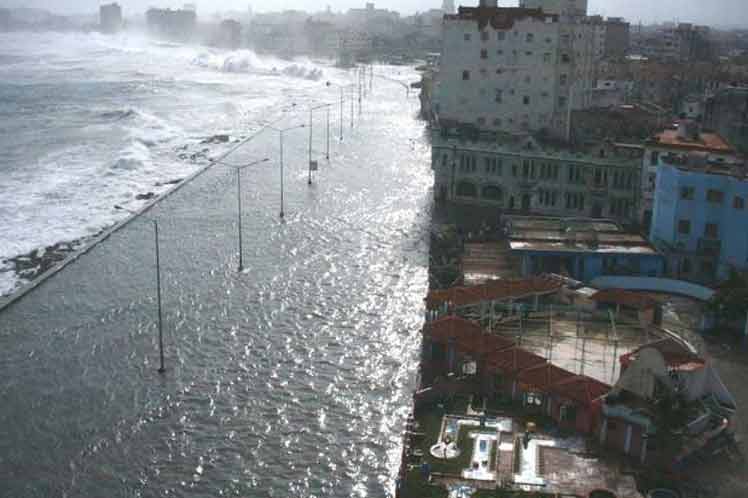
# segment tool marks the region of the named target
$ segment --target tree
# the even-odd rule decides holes
[[[741,320],[745,317],[748,310],[748,275],[739,272],[733,269],[727,279],[718,285],[717,290],[712,298],[707,304],[707,309],[716,313],[718,322],[728,321],[729,322]]]

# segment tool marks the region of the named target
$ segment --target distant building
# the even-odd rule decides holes
[[[664,260],[657,250],[638,234],[625,232],[620,226],[611,220],[582,218],[558,218],[514,216],[503,216],[502,220],[512,253],[521,258],[521,273],[523,277],[548,273],[561,274],[580,281],[588,281],[603,275],[648,276],[657,277],[664,273]]]
[[[521,8],[534,9],[542,9],[544,13],[559,15],[565,17],[582,17],[587,15],[588,5],[588,0],[520,0],[519,5]]]
[[[628,54],[630,43],[630,25],[621,18],[615,17],[610,17],[606,20],[599,16],[589,17],[589,21],[594,27],[594,47],[593,52],[596,60],[607,58],[623,58]]]
[[[100,28],[102,32],[109,33],[115,33],[122,29],[123,24],[122,9],[117,3],[113,3],[100,6]]]
[[[228,19],[221,22],[218,28],[215,41],[217,46],[233,49],[237,49],[241,46],[242,38],[242,26],[237,20]]]
[[[712,164],[734,164],[738,162],[735,149],[717,133],[702,131],[698,123],[688,120],[682,120],[676,128],[662,131],[646,142],[643,159],[642,170],[642,189],[641,220],[645,230],[649,228],[653,213],[655,199],[657,195],[658,176],[663,166],[694,166]]]
[[[347,21],[351,27],[360,31],[364,31],[370,35],[385,35],[390,36],[395,33],[397,26],[400,21],[400,15],[398,12],[385,9],[379,9],[375,8],[375,4],[371,2],[367,2],[364,9],[359,8],[349,9],[346,15]]]
[[[446,14],[454,14],[455,10],[455,7],[454,0],[443,0],[441,10]]]
[[[572,112],[572,139],[574,143],[584,143],[607,140],[630,143],[641,143],[662,127],[661,118],[663,110],[651,106],[624,105],[600,107]]]
[[[182,41],[190,40],[194,35],[196,29],[197,17],[195,10],[191,9],[176,10],[151,8],[146,13],[146,20],[148,28],[151,33],[171,40]]]
[[[748,87],[728,87],[719,90],[706,100],[704,111],[704,125],[709,128],[715,130],[724,137],[742,153],[748,153]]]
[[[0,8],[0,30],[4,31],[10,29],[11,23],[11,13],[9,9]]]

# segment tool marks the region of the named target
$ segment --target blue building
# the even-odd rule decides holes
[[[728,275],[730,267],[744,270],[748,267],[748,181],[744,165],[711,162],[706,164],[676,165],[661,165],[658,169],[650,240],[667,255],[669,274],[679,278],[711,283]]]
[[[512,253],[521,259],[521,276],[527,276],[549,273],[563,274],[580,281],[588,281],[603,275],[648,276],[659,277],[664,273],[665,261],[662,255],[640,235],[626,232],[616,223],[608,219],[538,217],[530,216],[504,216],[503,220]]]

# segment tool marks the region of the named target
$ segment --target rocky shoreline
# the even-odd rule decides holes
[[[13,273],[17,280],[16,285],[6,290],[4,294],[0,288],[0,295],[10,295],[24,285],[32,281],[67,258],[71,254],[79,250],[110,227],[105,227],[93,234],[70,240],[57,242],[51,245],[35,249],[29,252],[0,260],[0,272]],[[224,145],[233,141],[229,134],[217,134],[205,138],[195,144],[186,144],[174,149],[177,160],[195,163],[212,160],[209,156],[210,149],[204,146],[195,151],[190,150],[193,145]],[[150,201],[156,198],[161,194],[151,191],[135,194],[134,199],[140,201]],[[158,188],[179,184],[185,178],[175,178],[167,181],[157,182],[152,185]],[[234,137],[233,142],[238,142],[245,137]]]

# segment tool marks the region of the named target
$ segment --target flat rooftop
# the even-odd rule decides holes
[[[728,154],[736,152],[731,145],[723,138],[718,133],[704,132],[699,133],[697,138],[686,138],[679,136],[678,130],[672,130],[668,129],[661,132],[655,136],[655,145],[665,146],[688,150],[714,152]]]
[[[623,231],[614,221],[598,219],[570,219],[543,217],[523,217],[509,216],[503,218],[508,235],[510,249],[519,251],[608,253],[657,254],[656,250],[640,235]]]

